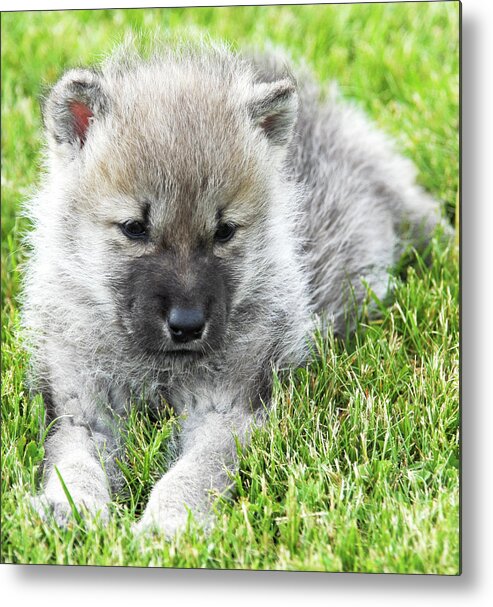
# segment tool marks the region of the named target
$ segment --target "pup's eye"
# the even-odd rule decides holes
[[[147,233],[146,226],[141,222],[133,220],[129,220],[119,225],[124,235],[131,239],[137,240],[138,239],[144,239],[147,237]]]
[[[215,241],[219,243],[226,243],[232,238],[236,231],[236,225],[229,223],[223,223],[218,225],[215,235]]]

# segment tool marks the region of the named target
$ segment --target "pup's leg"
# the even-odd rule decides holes
[[[67,417],[61,419],[55,424],[56,429],[46,442],[46,460],[44,473],[45,481],[43,492],[33,498],[33,504],[43,518],[54,517],[58,524],[66,525],[72,517],[72,508],[61,481],[60,476],[77,509],[82,514],[98,515],[104,522],[108,517],[108,507],[111,497],[111,490],[117,476],[117,468],[114,462],[117,446],[115,435],[110,426],[102,423],[100,418],[92,423],[79,417]]]
[[[153,489],[149,501],[142,517],[135,527],[137,533],[152,529],[160,532],[169,538],[186,526],[189,510],[193,514],[194,518],[206,527],[212,521],[211,506],[215,495],[226,492],[231,482],[227,472],[235,467],[236,444],[235,436],[243,443],[254,420],[253,416],[249,411],[233,409],[223,413],[215,411],[191,412],[184,423],[182,434],[182,451],[180,457]]]

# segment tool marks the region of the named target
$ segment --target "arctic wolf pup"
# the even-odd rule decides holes
[[[60,475],[77,506],[106,518],[112,492],[119,486],[120,420],[136,402],[158,409],[166,401],[183,417],[179,457],[154,488],[136,531],[156,529],[169,537],[185,526],[189,510],[206,524],[213,494],[228,489],[228,470],[234,469],[236,439],[246,441],[253,424],[261,423],[270,396],[272,370],[295,366],[306,360],[312,318],[316,315],[343,333],[352,309],[366,296],[365,282],[380,298],[386,294],[389,269],[407,243],[429,238],[440,219],[439,206],[415,184],[415,170],[356,110],[332,97],[321,103],[319,88],[301,72],[296,79],[275,57],[257,58],[236,54],[221,45],[203,44],[166,48],[145,59],[137,53],[119,52],[97,68],[68,70],[45,99],[43,111],[47,140],[46,173],[40,190],[30,203],[32,255],[26,276],[23,320],[32,349],[34,378],[56,423],[47,442],[44,490],[34,501],[63,525],[72,513]]]

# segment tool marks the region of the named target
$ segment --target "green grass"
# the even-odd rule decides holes
[[[418,259],[398,276],[394,299],[376,322],[363,318],[355,336],[347,342],[318,340],[314,363],[276,384],[274,410],[267,427],[256,432],[251,445],[240,453],[240,472],[233,477],[236,497],[217,503],[217,525],[207,537],[192,524],[185,534],[170,543],[155,536],[134,540],[129,528],[142,509],[153,482],[166,470],[170,434],[177,421],[171,415],[150,421],[144,412],[131,414],[125,461],[121,464],[127,484],[113,505],[114,515],[106,528],[95,521],[82,521],[65,530],[42,522],[29,508],[27,497],[36,490],[46,434],[42,401],[28,396],[23,379],[27,360],[16,336],[19,284],[25,252],[20,237],[27,224],[19,216],[20,204],[37,180],[42,128],[36,99],[42,83],[51,83],[65,66],[96,61],[128,29],[151,31],[193,27],[237,44],[261,44],[267,37],[308,62],[321,80],[337,79],[344,93],[358,102],[380,126],[397,138],[403,152],[416,161],[420,182],[444,203],[452,219],[458,190],[458,3],[412,4],[381,5],[307,6],[23,13],[2,15],[2,371],[2,562],[380,572],[457,574],[459,569],[459,540],[458,253],[434,242],[429,267]]]

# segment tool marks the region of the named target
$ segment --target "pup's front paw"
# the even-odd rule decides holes
[[[53,520],[61,527],[67,527],[76,520],[76,516],[71,505],[66,497],[58,495],[52,495],[48,492],[45,492],[31,497],[30,502],[31,506],[45,522]],[[78,514],[85,519],[94,518],[105,524],[109,522],[109,515],[108,500],[95,498],[91,496],[87,496],[83,498],[76,498],[72,496]]]
[[[179,533],[184,531],[186,527],[188,519],[188,514],[184,512],[171,511],[167,513],[165,509],[159,509],[155,510],[148,506],[145,511],[141,519],[133,525],[132,530],[134,535],[138,536],[155,532],[163,536],[167,539],[171,539]]]
[[[214,518],[211,511],[205,507],[201,507],[188,508],[184,502],[177,498],[173,497],[166,484],[162,483],[156,486],[151,494],[149,501],[141,518],[138,522],[133,525],[132,530],[136,536],[153,532],[157,533],[169,539],[184,531],[187,527],[189,520],[191,520],[200,526],[202,529],[207,530],[212,526]]]

